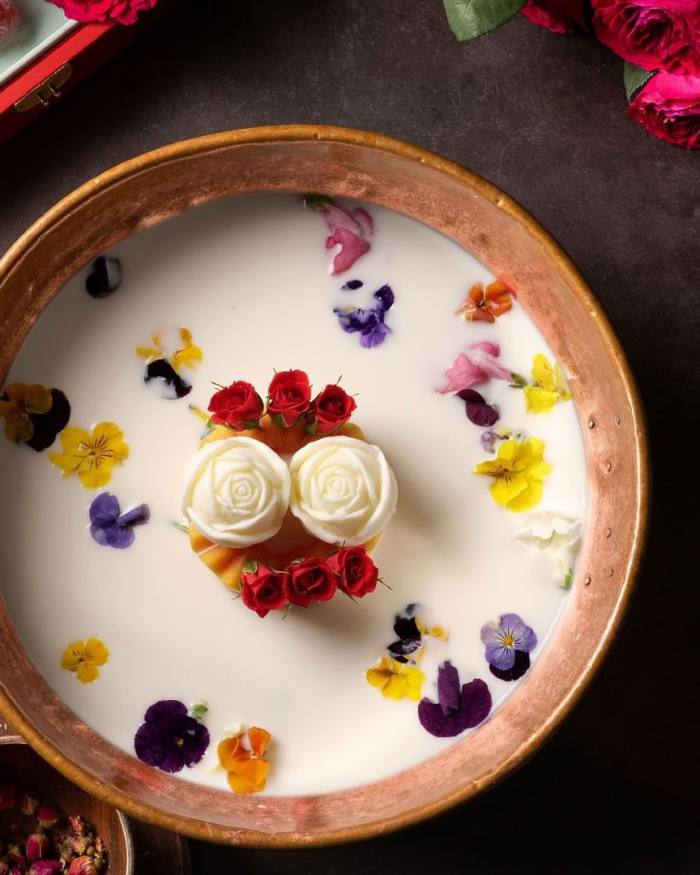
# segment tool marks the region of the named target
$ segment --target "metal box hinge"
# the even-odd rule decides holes
[[[27,112],[40,105],[46,107],[55,102],[61,97],[61,89],[72,75],[73,69],[70,63],[66,63],[14,104],[15,110],[19,113]]]

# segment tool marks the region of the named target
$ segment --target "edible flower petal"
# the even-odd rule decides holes
[[[132,545],[135,539],[134,526],[145,524],[150,519],[150,512],[148,506],[143,503],[121,515],[119,501],[115,496],[105,492],[97,496],[90,505],[89,514],[91,522],[90,532],[93,538],[97,543],[119,549],[123,549]]]
[[[347,210],[328,197],[320,195],[306,195],[305,204],[323,217],[330,232],[325,242],[326,249],[332,249],[337,246],[339,250],[334,257],[332,274],[336,275],[344,272],[353,266],[355,262],[371,248],[369,240],[374,232],[373,221],[370,215],[362,208]]]
[[[525,386],[523,390],[525,395],[527,412],[536,413],[548,412],[560,401],[570,400],[572,396],[560,366],[556,362],[553,366],[544,354],[539,353],[534,357],[531,372],[534,385]]]
[[[62,659],[62,668],[75,673],[78,680],[82,683],[91,683],[99,677],[99,668],[105,664],[109,657],[109,651],[99,638],[91,638],[86,640],[73,642],[66,647]]]
[[[365,348],[370,348],[380,345],[392,330],[385,323],[385,314],[393,306],[395,299],[394,293],[390,286],[385,285],[373,293],[373,298],[377,302],[373,307],[367,308],[352,307],[336,308],[333,311],[338,317],[341,328],[347,333],[361,333],[360,344]]]
[[[500,445],[496,459],[482,462],[473,467],[474,473],[494,477],[494,482],[490,489],[493,499],[500,505],[514,512],[522,512],[530,510],[538,504],[542,496],[544,479],[551,473],[551,466],[543,460],[545,445],[541,439],[532,438],[522,441],[510,439]]]
[[[500,364],[498,360],[500,353],[500,345],[486,341],[482,341],[469,346],[465,352],[458,355],[453,364],[445,373],[448,383],[437,392],[444,394],[470,389],[492,378],[504,380],[514,385],[520,386],[524,384],[524,378]]]
[[[474,424],[480,427],[491,427],[498,421],[499,417],[498,409],[494,406],[487,403],[482,395],[474,389],[464,389],[457,393],[457,397],[465,402],[465,410],[467,418]]]
[[[503,280],[496,280],[488,285],[485,290],[480,282],[473,286],[463,304],[457,312],[457,315],[462,315],[467,321],[481,321],[493,323],[495,319],[511,309],[515,293]]]
[[[431,734],[437,737],[454,737],[469,728],[473,728],[485,720],[492,708],[492,700],[487,684],[478,678],[460,687],[459,674],[448,660],[438,668],[438,703],[425,698],[421,700],[418,707],[418,715],[421,725]]]
[[[229,785],[234,793],[245,794],[255,793],[264,790],[270,766],[264,756],[271,743],[270,733],[260,727],[251,727],[247,733],[243,732],[222,740],[216,748],[220,766],[226,770]]]
[[[403,665],[394,659],[387,657],[382,657],[379,663],[367,670],[366,675],[367,682],[372,686],[381,690],[383,696],[395,700],[407,698],[413,701],[419,701],[425,677],[424,673],[416,667]]]
[[[169,773],[180,772],[185,766],[190,767],[201,761],[209,745],[210,739],[208,730],[200,721],[189,715],[185,704],[177,700],[161,700],[149,707],[144,716],[144,721],[135,734],[134,745],[137,757],[142,761]]]
[[[120,465],[129,455],[129,446],[124,442],[122,430],[114,422],[100,422],[90,431],[76,427],[67,427],[60,433],[61,452],[52,452],[48,454],[49,460],[63,471],[64,478],[74,474],[78,475],[82,485],[86,488],[93,489],[104,486],[111,480],[113,467]]]
[[[498,623],[490,622],[484,625],[481,630],[481,640],[485,647],[485,657],[491,668],[503,672],[507,672],[515,667],[517,652],[528,654],[537,646],[537,636],[531,627],[527,626],[519,615],[512,613],[500,615]],[[523,672],[529,667],[529,658]],[[516,678],[509,677],[504,679],[512,680]]]
[[[5,434],[8,439],[16,443],[28,442],[34,434],[34,425],[31,418],[32,414],[46,414],[52,406],[52,391],[41,385],[36,384],[28,385],[20,383],[15,383],[8,386],[0,397],[0,417],[5,420]]]
[[[551,511],[529,513],[520,518],[520,524],[515,533],[517,540],[533,549],[546,552],[551,560],[557,575],[560,586],[566,589],[570,588],[573,578],[573,569],[576,555],[581,538],[582,524],[581,520]]]

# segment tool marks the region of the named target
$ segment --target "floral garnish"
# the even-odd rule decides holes
[[[76,641],[68,645],[63,654],[61,668],[75,673],[78,680],[82,683],[91,683],[99,677],[99,668],[107,663],[109,656],[109,651],[99,638],[91,638],[86,640]]]
[[[330,434],[350,419],[357,406],[353,398],[337,384],[332,384],[326,386],[312,402],[311,410],[307,415],[307,424],[306,429],[308,433],[323,435]]]
[[[113,422],[100,422],[90,431],[76,427],[65,428],[60,434],[61,452],[50,452],[47,457],[53,464],[62,469],[64,478],[77,473],[84,488],[93,489],[105,486],[111,479],[113,466],[120,465],[129,455],[129,446],[125,443],[121,429]]]
[[[480,442],[483,449],[487,452],[494,454],[496,450],[496,446],[499,441],[505,441],[511,439],[521,442],[527,440],[527,435],[521,431],[512,431],[504,427],[495,430],[490,429],[482,433],[480,437]]]
[[[345,593],[356,598],[362,597],[375,590],[379,575],[378,568],[364,548],[359,546],[341,548],[328,559],[328,565],[337,576],[337,586]]]
[[[367,682],[372,686],[381,690],[384,697],[396,700],[407,698],[413,701],[419,701],[421,694],[422,686],[425,680],[425,675],[419,668],[402,664],[396,660],[389,657],[382,657],[379,663],[367,670],[366,675]]]
[[[247,563],[241,576],[241,597],[243,602],[249,609],[254,610],[262,619],[272,610],[278,610],[286,607],[289,602],[289,575],[285,572],[276,571],[261,563],[252,562]]]
[[[30,385],[16,383],[8,385],[0,397],[0,417],[5,420],[5,436],[14,442],[26,444],[39,453],[51,445],[60,431],[67,425],[70,415],[70,405],[64,393],[56,389],[49,389],[38,384]]]
[[[361,280],[357,279],[353,279],[348,281],[341,286],[341,290],[348,291],[354,291],[362,288],[364,284]]]
[[[384,342],[387,334],[391,333],[391,328],[385,324],[385,314],[392,306],[395,300],[394,293],[390,286],[384,285],[372,294],[377,303],[371,308],[334,308],[333,312],[337,315],[342,329],[347,333],[360,333],[360,344],[365,348],[371,348],[379,345]]]
[[[363,255],[370,250],[370,239],[374,233],[373,222],[369,214],[362,208],[347,210],[341,207],[330,197],[309,193],[304,200],[305,204],[324,218],[330,233],[325,242],[326,249],[332,249],[338,245],[339,249],[334,257],[332,274],[336,275],[348,270]]]
[[[268,389],[268,412],[276,424],[282,427],[291,427],[299,420],[301,416],[308,412],[311,404],[311,389],[308,376],[303,370],[290,370],[276,373],[271,382]]]
[[[523,387],[526,401],[526,411],[533,413],[542,413],[551,410],[558,401],[570,400],[572,396],[560,366],[556,363],[552,366],[546,356],[540,353],[534,357],[532,367],[532,377],[534,384]]]
[[[481,630],[481,640],[485,646],[485,657],[493,674],[504,681],[515,681],[530,668],[530,653],[537,645],[537,635],[517,614],[506,614],[500,616],[498,623],[490,622],[484,625]]]
[[[397,662],[406,663],[414,660],[413,654],[417,653],[422,644],[422,632],[414,615],[416,605],[412,604],[407,606],[406,611],[402,614],[396,615],[392,631],[397,635],[397,640],[390,644],[387,649],[392,656]]]
[[[265,789],[270,764],[264,757],[271,743],[270,733],[258,727],[252,727],[247,731],[222,740],[216,748],[220,766],[226,770],[229,785],[234,793],[243,794],[257,793]]]
[[[438,704],[424,697],[420,702],[418,708],[418,715],[421,725],[431,734],[437,737],[454,737],[469,728],[473,728],[485,720],[492,708],[492,700],[487,684],[479,678],[461,686],[458,671],[448,660],[439,667],[437,683]]]
[[[179,336],[181,346],[169,357],[157,332],[151,336],[152,347],[138,346],[136,350],[137,354],[146,360],[147,364],[144,382],[148,384],[152,380],[160,381],[163,398],[172,399],[185,397],[193,387],[181,377],[180,370],[183,366],[193,370],[203,359],[201,348],[193,342],[192,333],[186,328],[179,328]]]
[[[89,514],[91,523],[90,534],[97,543],[119,549],[125,549],[132,545],[135,539],[134,526],[145,524],[150,518],[150,510],[146,504],[140,504],[121,515],[119,500],[113,495],[106,492],[97,496],[90,505]]]
[[[104,298],[110,295],[120,287],[122,280],[122,270],[121,263],[118,258],[100,255],[92,264],[90,272],[86,278],[85,283],[86,291],[94,298]]]
[[[312,601],[329,601],[335,594],[337,586],[335,573],[327,563],[315,558],[310,558],[290,564],[287,569],[289,585],[289,604],[307,608]]]
[[[497,360],[500,355],[500,348],[498,344],[485,341],[473,344],[467,348],[466,352],[458,355],[453,364],[445,373],[447,380],[447,385],[437,391],[442,394],[457,392],[471,388],[485,382],[490,378],[500,379],[520,388],[526,384],[526,380],[520,375],[501,365]]]
[[[176,700],[161,700],[149,707],[144,716],[144,721],[135,734],[134,745],[137,757],[142,761],[169,773],[180,772],[185,766],[192,767],[201,761],[209,745],[210,737],[207,728],[199,720],[189,715],[185,704]]]
[[[488,285],[485,289],[481,283],[474,285],[456,315],[462,315],[465,320],[472,321],[481,321],[493,323],[495,319],[511,309],[515,293],[507,284],[500,280],[496,280]]]
[[[200,702],[192,705],[190,709],[190,715],[196,719],[201,721],[208,712],[210,707],[204,702]]]
[[[211,398],[208,407],[213,423],[225,425],[235,430],[253,429],[259,427],[261,417],[264,407],[264,402],[250,383],[243,381],[236,381],[230,385],[217,391]]]
[[[467,418],[474,424],[480,427],[489,427],[494,425],[499,419],[499,414],[498,410],[495,406],[488,404],[480,393],[473,389],[464,389],[457,393],[457,397],[465,402],[465,410]]]
[[[533,549],[547,552],[555,568],[560,586],[566,589],[570,587],[573,580],[573,571],[575,558],[581,537],[582,523],[580,519],[576,519],[550,511],[528,513],[521,518],[519,527],[515,533],[517,540]]]
[[[522,512],[530,510],[538,504],[542,496],[544,479],[551,473],[551,466],[543,460],[545,445],[541,439],[532,438],[524,441],[507,440],[500,446],[495,460],[487,460],[474,466],[474,473],[493,477],[495,481],[490,488],[491,495],[498,504],[514,512]]]

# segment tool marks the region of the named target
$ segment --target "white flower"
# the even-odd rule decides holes
[[[311,443],[296,452],[290,463],[292,482],[290,509],[310,533],[327,543],[354,545],[364,544],[384,529],[395,512],[398,495],[396,479],[383,454],[378,447],[348,436],[330,436]]]
[[[230,547],[244,547],[263,542],[275,535],[281,527],[289,505],[290,477],[288,467],[282,458],[262,442],[245,436],[238,436],[204,444],[192,458],[186,470],[183,510],[190,523],[208,539],[220,545]]]
[[[558,574],[560,586],[569,589],[573,579],[573,570],[575,558],[581,538],[582,524],[581,520],[551,511],[536,511],[520,516],[520,524],[516,531],[516,538],[522,543],[534,549],[547,552]]]

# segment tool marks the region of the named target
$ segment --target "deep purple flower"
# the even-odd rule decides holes
[[[398,639],[388,646],[388,651],[396,661],[403,663],[408,662],[408,657],[420,648],[422,641],[422,636],[413,613],[416,605],[410,604],[403,614],[396,615],[393,629]]]
[[[500,616],[498,623],[489,622],[481,628],[481,641],[486,645],[485,657],[495,675],[504,680],[515,680],[527,671],[530,663],[529,653],[537,646],[537,635],[517,614],[506,614]],[[525,654],[526,660],[517,653]]]
[[[185,766],[190,767],[201,761],[209,745],[210,737],[207,728],[195,718],[189,715],[186,707],[182,702],[175,700],[162,700],[149,707],[144,716],[144,722],[137,731],[134,738],[135,752],[139,759],[168,773],[180,772]]]
[[[439,667],[437,684],[438,696],[438,704],[425,698],[420,701],[418,708],[418,716],[422,726],[431,734],[438,737],[454,737],[468,728],[473,728],[485,720],[492,708],[492,700],[487,684],[478,678],[460,687],[458,670],[447,660]]]
[[[363,287],[363,282],[358,279],[354,279],[348,281],[341,286],[341,290],[349,291],[353,291]]]
[[[395,294],[389,285],[386,284],[373,293],[373,297],[377,302],[376,309],[384,313],[392,307],[395,301]]]
[[[141,504],[121,515],[119,502],[115,495],[105,492],[97,496],[90,506],[89,512],[91,524],[90,531],[93,538],[97,543],[119,549],[123,549],[132,545],[135,539],[134,526],[144,524],[150,519],[150,510],[146,504]]]
[[[370,348],[380,345],[391,330],[385,323],[385,315],[394,303],[395,297],[391,286],[385,285],[373,293],[373,298],[377,301],[376,305],[370,308],[334,308],[334,312],[338,317],[342,329],[347,333],[361,333],[360,342],[363,347]]]
[[[472,423],[480,427],[491,427],[499,420],[499,414],[497,408],[487,403],[481,394],[475,390],[467,388],[457,393],[458,397],[465,402],[465,409],[467,417]]]

